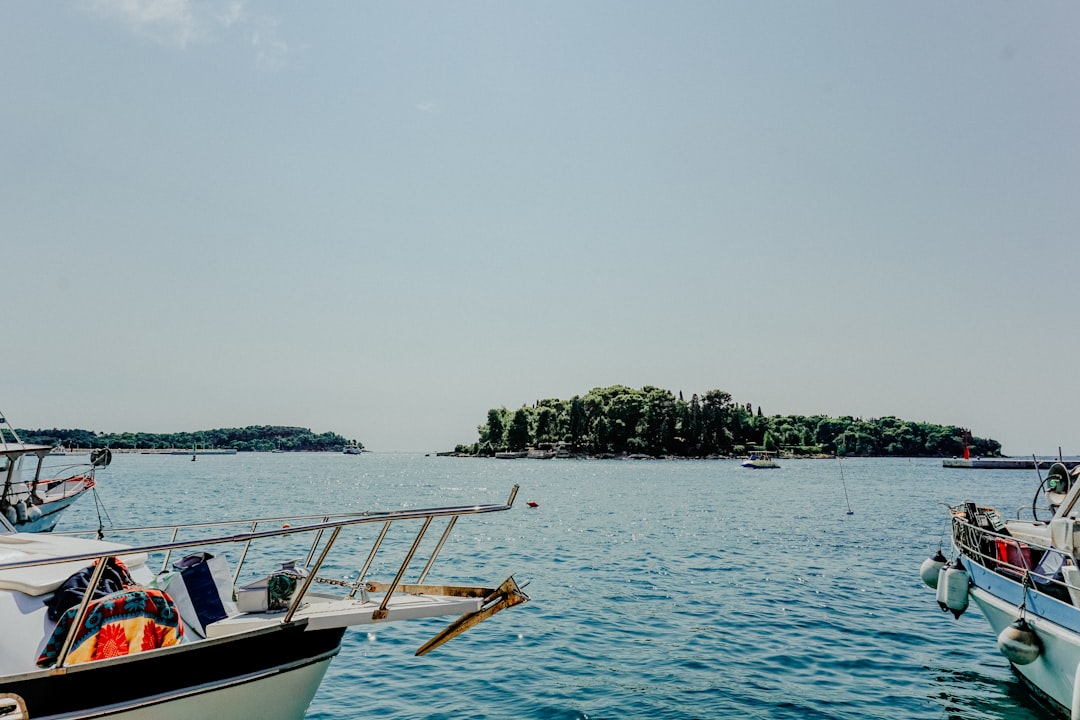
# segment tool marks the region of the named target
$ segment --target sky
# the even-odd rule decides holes
[[[63,0],[0,3],[0,274],[7,331],[0,361],[0,408],[16,427],[169,432],[252,425],[293,425],[358,439],[373,451],[440,451],[474,441],[490,407],[514,408],[612,385],[657,386],[687,396],[719,388],[769,414],[885,416],[965,427],[1002,443],[1007,454],[1080,454],[1080,336],[1073,325],[1080,307],[1080,4],[1073,2],[636,1],[286,2],[235,0]]]

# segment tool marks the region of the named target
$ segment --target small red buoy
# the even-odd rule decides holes
[[[287,529],[291,527],[291,525],[287,523],[283,524],[283,529]]]
[[[538,507],[538,503],[537,503],[533,501],[529,501],[527,504],[530,508],[534,508]]]

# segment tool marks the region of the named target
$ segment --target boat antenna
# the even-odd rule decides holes
[[[1042,478],[1038,458],[1033,452],[1032,456],[1034,465],[1039,479],[1039,483],[1032,501],[1032,515],[1034,520],[1038,521],[1039,519],[1037,513],[1037,505],[1039,494],[1045,490],[1045,485],[1046,481]]]
[[[845,500],[847,505],[847,515],[853,515],[853,512],[851,508],[842,467],[841,456],[838,452],[836,455],[840,469],[841,478],[845,496]]]

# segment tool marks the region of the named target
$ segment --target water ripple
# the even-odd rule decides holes
[[[351,720],[371,713],[386,718],[525,718],[567,720],[642,718],[875,719],[885,717],[962,720],[1048,718],[1010,671],[977,610],[955,619],[938,611],[932,593],[918,579],[919,563],[948,537],[941,500],[986,499],[1009,509],[1029,502],[1033,488],[1018,473],[952,474],[935,461],[845,460],[844,467],[854,515],[848,516],[835,461],[793,461],[771,475],[742,470],[733,462],[485,461],[371,453],[359,459],[333,455],[256,454],[216,457],[185,464],[172,457],[120,456],[99,480],[98,491],[117,525],[291,512],[400,508],[503,500],[514,482],[540,507],[467,519],[459,524],[436,567],[443,580],[494,583],[513,571],[535,600],[500,615],[427,656],[415,658],[412,651],[446,623],[436,620],[350,630],[308,714],[314,720]],[[71,511],[71,525],[96,523],[92,503],[79,503]],[[387,537],[387,551],[404,551],[411,537]],[[351,538],[367,546],[378,529],[358,528]],[[393,572],[397,562],[386,557],[372,573]],[[328,566],[326,572],[347,578],[356,568]],[[168,487],[176,502],[162,507],[160,488]]]

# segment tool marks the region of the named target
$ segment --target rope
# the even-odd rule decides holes
[[[1019,611],[1019,621],[1024,621],[1025,617],[1026,609],[1027,592],[1029,587],[1032,587],[1032,582],[1029,572],[1025,569],[1022,581],[1022,601],[1018,609]]]
[[[113,524],[111,519],[99,496],[95,485],[91,487],[92,493],[93,493],[98,520],[97,539],[100,540],[104,539],[104,524],[102,520],[102,512],[104,512],[110,526]]]
[[[267,583],[268,610],[279,610],[287,608],[297,587],[297,576],[282,571],[269,575]]]

